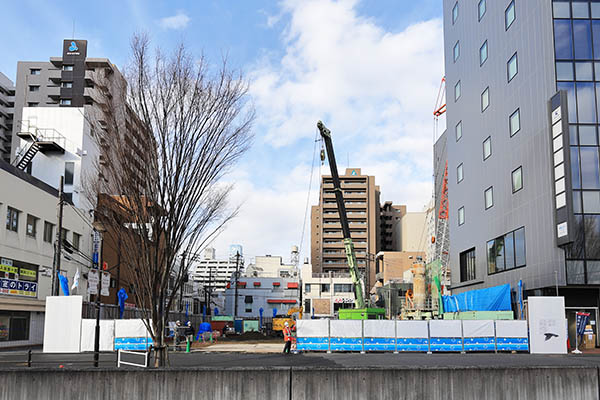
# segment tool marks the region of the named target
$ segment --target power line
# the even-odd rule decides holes
[[[310,198],[314,169],[316,156],[317,144],[319,142],[318,137],[318,131],[316,131],[313,149],[313,157],[311,165],[311,171],[310,175],[308,191],[307,195],[306,204],[302,229],[302,233],[299,247],[299,251],[298,253],[300,257],[302,254],[302,250],[304,237],[308,212],[310,202]]]

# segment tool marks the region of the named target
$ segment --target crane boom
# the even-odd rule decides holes
[[[338,210],[344,238],[343,241],[349,269],[354,288],[355,296],[355,308],[360,309],[365,308],[362,285],[359,276],[354,247],[351,237],[340,181],[331,137],[331,131],[319,120],[317,126],[319,130],[320,134],[324,141],[332,177]]]

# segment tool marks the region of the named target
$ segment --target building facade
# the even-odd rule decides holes
[[[394,251],[398,250],[397,245],[398,239],[397,235],[400,228],[400,222],[402,218],[406,213],[406,205],[395,205],[390,201],[386,201],[380,208],[380,229],[381,235],[380,251]]]
[[[215,248],[206,248],[202,258],[194,258],[191,262],[191,274],[194,281],[200,284],[202,289],[207,292],[209,297],[217,296],[219,293],[223,293],[226,289],[237,269],[242,276],[244,269],[244,259],[241,247],[233,244],[228,256],[223,258],[217,258]],[[235,255],[240,254],[239,261]]]
[[[58,191],[50,186],[3,161],[0,160],[0,187],[11,189],[0,191],[0,215],[7,217],[0,226],[0,347],[8,347],[41,344],[43,340],[45,298],[51,295],[53,264],[58,225],[57,207],[58,203]],[[80,274],[79,285],[75,292],[88,300],[86,279],[89,268],[92,251],[92,240],[91,217],[81,210],[76,209],[70,204],[66,204],[64,208],[63,225],[63,243],[68,243],[70,251],[63,247],[60,274],[68,278],[70,292],[77,270]]]
[[[374,282],[375,276],[374,269],[370,267],[372,261],[380,246],[380,189],[375,183],[375,177],[361,174],[360,168],[348,168],[340,178],[348,219],[355,250],[359,270],[363,273],[369,267],[370,273],[367,277],[366,282]],[[347,264],[343,241],[343,235],[331,176],[323,176],[321,181],[319,205],[311,207],[311,262],[315,273],[342,272],[347,272]]]
[[[0,158],[6,162],[10,162],[13,123],[15,92],[14,83],[7,77],[4,74],[0,73]]]
[[[446,147],[448,166],[450,239],[450,262],[452,274],[452,291],[457,292],[509,283],[516,292],[519,280],[523,282],[524,295],[564,295],[568,311],[569,329],[573,331],[574,310],[588,309],[594,322],[598,317],[600,278],[600,254],[597,250],[600,237],[600,174],[598,147],[598,128],[600,112],[600,73],[594,60],[600,59],[600,3],[585,1],[565,1],[483,0],[476,2],[444,0],[444,37],[447,90],[447,120]]]
[[[264,317],[272,317],[275,315],[286,315],[291,308],[296,308],[300,306],[300,285],[298,279],[276,278],[242,277],[237,282],[237,291],[235,288],[235,279],[232,279],[227,286],[225,293],[225,315],[247,318],[259,318],[261,308]],[[235,301],[237,293],[237,303]]]
[[[319,272],[314,272],[311,264],[304,264],[301,269],[301,280],[303,288],[303,308],[305,318],[309,317],[334,317],[339,310],[345,308],[354,308],[355,295],[352,280],[349,273],[340,271],[338,272],[329,271],[325,273]]]
[[[256,256],[253,264],[251,264],[245,269],[244,276],[249,277],[296,278],[298,275],[297,266],[290,264],[284,264],[282,256],[276,256],[267,255],[263,256]]]

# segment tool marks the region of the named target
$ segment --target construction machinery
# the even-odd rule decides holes
[[[278,316],[272,319],[272,330],[278,333],[283,331],[284,325],[286,321],[291,326],[295,324],[295,320],[302,319],[303,314],[302,311],[302,307],[294,307],[289,309],[286,316]]]
[[[338,313],[340,319],[377,319],[386,314],[384,309],[369,308],[365,302],[362,284],[359,275],[354,247],[352,240],[340,181],[331,138],[331,131],[320,121],[317,122],[317,127],[324,142],[331,172],[338,210],[343,236],[343,241],[349,270],[353,285],[355,297],[355,309],[340,309]]]

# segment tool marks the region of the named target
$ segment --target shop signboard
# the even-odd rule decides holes
[[[0,294],[33,297],[37,297],[37,283],[33,282],[23,281],[14,279],[0,278]]]

